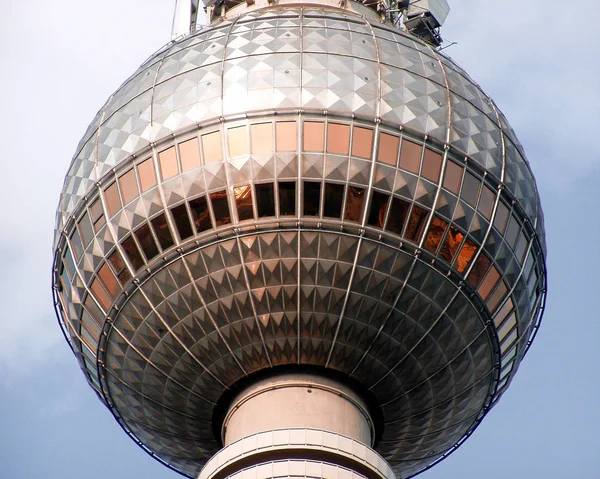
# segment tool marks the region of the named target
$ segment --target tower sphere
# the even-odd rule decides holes
[[[270,3],[257,1],[222,8],[209,25],[169,43],[150,58],[109,98],[85,132],[68,171],[57,212],[53,289],[58,319],[90,385],[129,435],[157,459],[191,478],[229,441],[226,432],[242,427],[237,409],[259,410],[248,401],[264,390],[315,391],[314,397],[333,391],[353,406],[360,429],[354,441],[388,462],[382,477],[410,477],[445,457],[466,439],[509,385],[538,328],[545,301],[546,281],[543,216],[533,175],[518,139],[498,107],[456,63],[424,40],[392,24],[367,5],[353,2]],[[347,434],[324,427],[321,442]],[[293,432],[314,430],[287,428],[286,444],[293,443]]]

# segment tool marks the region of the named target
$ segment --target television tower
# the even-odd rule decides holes
[[[408,478],[436,464],[463,443],[507,389],[538,329],[547,296],[543,215],[534,178],[520,143],[499,108],[462,69],[440,50],[440,29],[450,9],[444,0],[207,0],[177,0],[172,41],[146,61],[103,105],[80,142],[67,174],[58,207],[54,250],[53,293],[59,323],[90,385],[127,434],[156,459],[185,476],[204,479],[287,477],[393,479]],[[206,11],[207,25],[198,24],[199,9]]]

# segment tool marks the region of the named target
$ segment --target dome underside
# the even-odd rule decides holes
[[[332,9],[300,8],[260,10],[199,32],[167,47],[149,60],[115,93],[98,113],[80,143],[66,179],[57,213],[56,238],[78,203],[98,179],[135,152],[181,129],[213,119],[258,111],[296,109],[349,113],[398,125],[447,143],[505,184],[536,228],[541,243],[545,249],[543,219],[536,185],[521,146],[508,122],[492,101],[452,60],[415,38],[383,24],[372,24],[357,15]]]

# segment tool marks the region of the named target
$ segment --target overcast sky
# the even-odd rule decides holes
[[[169,40],[173,0],[104,0],[97,2],[74,0],[0,0],[1,76],[0,138],[2,147],[0,162],[3,174],[0,255],[3,307],[0,322],[0,479],[53,478],[166,479],[180,477],[146,455],[122,431],[85,382],[59,330],[52,307],[50,283],[54,215],[63,179],[78,141],[102,103],[143,60]],[[595,302],[600,293],[599,256],[600,154],[597,145],[600,132],[600,35],[595,25],[600,9],[596,1],[523,0],[516,2],[481,0],[453,0],[443,37],[458,44],[446,50],[492,96],[508,118],[525,147],[537,179],[546,216],[550,293],[542,329],[508,392],[466,444],[440,465],[420,476],[424,479],[600,478],[600,407],[600,319]]]

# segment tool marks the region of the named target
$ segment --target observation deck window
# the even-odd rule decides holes
[[[330,217],[339,219],[341,217],[344,193],[344,184],[325,183],[325,193],[323,211],[323,217]]]
[[[385,194],[377,191],[373,191],[372,195],[370,208],[368,220],[368,225],[379,228],[383,228],[388,208],[390,198],[390,194]]]
[[[471,206],[475,207],[477,200],[480,185],[480,181],[475,176],[468,172],[466,172],[463,183],[461,194],[461,199],[462,199]]]
[[[459,229],[454,226],[450,225],[441,248],[440,249],[439,256],[443,258],[447,262],[451,264],[457,253],[462,243],[465,236]]]
[[[179,173],[178,168],[175,147],[171,147],[163,151],[158,154],[160,170],[163,181],[173,177]]]
[[[272,123],[266,123],[254,124],[250,126],[251,140],[251,149],[253,154],[273,153],[273,130]]]
[[[182,171],[184,172],[192,170],[196,168],[200,167],[201,163],[198,142],[198,138],[194,138],[183,142],[179,144],[179,151],[181,163]]]
[[[406,239],[416,243],[418,243],[421,236],[426,223],[426,220],[429,212],[421,207],[414,205],[408,223],[406,230],[405,237]]]
[[[409,203],[396,197],[393,197],[389,216],[386,227],[387,230],[401,236],[410,206]]]
[[[379,144],[378,161],[389,165],[396,166],[397,163],[400,141],[399,137],[385,133],[380,133]]]
[[[241,221],[247,220],[254,219],[252,196],[252,190],[251,186],[243,186],[234,188],[234,194],[238,215],[238,220]]]
[[[436,215],[434,215],[428,232],[424,246],[426,249],[435,254],[445,234],[448,227],[448,223]]]
[[[176,228],[180,238],[182,240],[192,236],[193,232],[185,203],[172,208],[171,209],[171,214],[175,223]]]
[[[248,155],[249,149],[247,134],[247,130],[246,126],[239,126],[227,130],[228,144],[229,153],[230,157],[234,157]]]
[[[349,153],[350,132],[350,126],[348,125],[333,123],[328,123],[327,144],[327,153],[346,155]]]
[[[366,192],[365,188],[348,185],[346,195],[344,218],[345,220],[350,221],[361,222]]]
[[[442,155],[428,148],[425,148],[423,156],[423,162],[421,172],[421,176],[433,182],[434,183],[438,183],[440,176],[442,161]]]
[[[142,193],[146,192],[157,184],[156,176],[155,174],[154,167],[151,157],[137,165],[137,170],[139,177],[140,184]]]
[[[267,183],[263,184],[256,184],[255,186],[257,207],[259,217],[264,217],[275,216],[275,208],[274,185],[273,183]]]
[[[205,163],[208,164],[215,162],[223,161],[221,131],[216,131],[211,133],[205,134],[201,136],[202,144],[202,151]]]
[[[374,133],[372,129],[354,126],[353,128],[352,149],[352,156],[366,159],[370,159],[373,145],[373,141]]]
[[[165,214],[163,213],[152,219],[151,222],[152,227],[162,250],[165,250],[171,247],[174,243],[172,235],[167,222]]]
[[[94,231],[97,233],[102,227],[106,222],[103,211],[101,202],[99,198],[92,203],[89,209],[90,214],[93,225]]]
[[[400,153],[400,168],[418,175],[421,161],[422,147],[423,146],[407,140],[402,140],[402,145]]]
[[[304,195],[303,214],[306,216],[318,216],[319,214],[320,206],[321,182],[316,182],[304,181]]]
[[[215,222],[217,227],[231,223],[231,218],[226,190],[222,190],[209,194],[215,218]]]
[[[136,178],[135,174],[135,170],[132,168],[127,172],[122,175],[118,178],[119,185],[121,192],[123,203],[126,204],[130,203],[133,199],[139,196],[139,192]]]
[[[205,196],[201,196],[194,199],[189,202],[190,207],[197,232],[200,233],[207,230],[212,228],[212,223],[208,207],[207,201]]]
[[[296,182],[278,182],[279,198],[279,210],[280,215],[296,215]]]
[[[303,147],[304,151],[311,152],[324,152],[324,122],[304,122],[304,136]]]
[[[104,190],[104,194],[108,211],[110,217],[114,216],[121,208],[122,206],[116,182],[114,182]]]
[[[278,152],[291,151],[296,151],[297,147],[297,137],[296,122],[288,121],[290,122],[276,122],[276,147]]]
[[[121,245],[128,259],[131,263],[133,267],[136,271],[142,267],[144,263],[138,248],[133,238],[133,235],[130,235],[122,241]]]
[[[134,233],[141,247],[144,254],[148,261],[158,255],[159,251],[153,236],[152,235],[148,224],[144,224],[135,231]]]
[[[448,160],[446,167],[443,184],[443,187],[458,196],[460,189],[461,185],[463,176],[463,168],[455,163]]]

